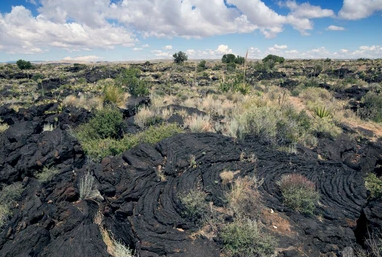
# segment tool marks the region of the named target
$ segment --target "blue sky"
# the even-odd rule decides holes
[[[189,59],[220,59],[223,54],[232,53],[244,56],[248,49],[250,58],[259,59],[269,54],[275,54],[290,58],[382,58],[382,0],[313,0],[309,1],[287,0],[98,0],[0,0],[0,62],[11,61],[19,59],[49,61],[119,61],[165,59],[171,59],[174,52],[181,51],[187,52]]]

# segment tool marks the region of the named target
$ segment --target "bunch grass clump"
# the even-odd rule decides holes
[[[193,115],[185,119],[184,123],[186,127],[187,127],[194,133],[199,133],[212,131],[212,125],[210,117],[207,115]]]

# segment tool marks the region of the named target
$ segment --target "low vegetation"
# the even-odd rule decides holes
[[[41,182],[47,182],[51,181],[54,176],[55,175],[59,173],[59,170],[57,168],[51,167],[44,167],[42,171],[36,175],[36,178]]]
[[[382,197],[382,179],[375,174],[373,173],[369,173],[365,179],[365,185],[367,189],[370,193],[370,197],[374,199],[381,199]]]
[[[261,224],[256,221],[248,219],[241,220],[239,219],[225,226],[221,232],[220,237],[224,245],[224,249],[226,253],[230,256],[251,257],[262,256],[270,256],[274,254],[277,243],[276,239],[273,237],[264,233],[261,227]]]
[[[118,139],[112,138],[96,138],[92,139],[86,138],[81,138],[79,139],[84,150],[87,155],[92,159],[98,161],[108,156],[115,156],[121,154],[121,153],[134,147],[141,143],[145,143],[154,144],[166,138],[170,137],[183,131],[177,124],[166,124],[164,123],[156,126],[152,126],[147,129],[136,134],[125,134],[122,138]]]
[[[197,223],[202,224],[205,220],[208,213],[208,205],[206,201],[206,193],[196,189],[195,189],[190,190],[190,191],[182,193],[179,194],[178,197],[184,209],[183,211],[183,215],[190,220]]]
[[[4,225],[7,220],[11,215],[16,201],[21,195],[23,191],[23,188],[21,183],[16,183],[6,186],[4,186],[0,192],[0,229]]]
[[[320,197],[318,192],[316,191],[315,184],[309,180],[305,176],[298,174],[292,174],[283,176],[279,182],[279,186],[283,196],[284,200],[284,204],[292,209],[302,213],[312,215],[315,209],[316,204]]]

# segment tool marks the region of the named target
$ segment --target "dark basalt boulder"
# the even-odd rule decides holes
[[[85,78],[88,84],[89,83],[94,83],[98,81],[98,80],[110,78],[114,79],[115,78],[120,74],[123,69],[121,68],[114,70],[115,69],[110,69],[103,67],[95,67],[93,68],[85,74]]]
[[[46,91],[51,91],[57,89],[61,86],[66,84],[69,82],[65,79],[56,78],[52,78],[50,79],[46,79],[42,81],[42,82],[38,84],[38,90],[42,90],[42,89]]]

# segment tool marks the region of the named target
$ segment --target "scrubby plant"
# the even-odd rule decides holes
[[[382,93],[378,93],[370,91],[361,99],[362,106],[359,110],[359,114],[361,118],[365,119],[369,119],[374,121],[377,122],[382,122]]]
[[[92,159],[98,161],[105,157],[110,156],[115,156],[121,154],[121,153],[134,147],[141,143],[147,143],[154,144],[166,138],[170,137],[174,135],[182,132],[182,131],[177,124],[163,124],[156,126],[151,126],[144,131],[140,132],[136,134],[126,134],[123,138],[119,139],[110,138],[100,139],[102,138],[90,139],[81,141],[81,144],[86,154]]]
[[[226,253],[230,256],[249,257],[266,256],[270,256],[274,254],[277,243],[275,238],[265,233],[260,227],[261,226],[258,222],[253,220],[247,219],[241,220],[239,219],[229,224],[224,227],[220,234],[220,237],[224,245],[224,249]]]
[[[2,190],[0,192],[0,228],[3,226],[12,212],[12,208],[15,202],[21,195],[23,191],[22,184],[20,183],[16,183],[6,186],[4,186]]]
[[[299,174],[292,174],[288,175],[284,175],[278,183],[284,199],[284,204],[293,209],[299,212],[306,214],[314,214],[315,206],[318,201],[320,196],[316,189],[315,184],[303,175]]]
[[[322,117],[324,118],[314,119],[312,123],[312,132],[316,135],[320,137],[325,136],[323,137],[334,138],[338,136],[342,133],[342,129],[337,126],[336,125],[334,121],[331,117]]]
[[[206,62],[207,61],[203,60],[199,62],[197,66],[197,71],[200,72],[204,71],[206,68]]]
[[[206,193],[196,189],[192,189],[187,192],[179,193],[178,197],[182,205],[184,210],[182,212],[185,217],[194,222],[201,223],[203,223],[204,219],[205,219],[208,212],[208,205],[206,201]]]
[[[257,180],[256,177],[245,176],[247,177],[241,177],[236,179],[233,184],[230,191],[226,194],[226,198],[228,202],[228,209],[231,211],[232,215],[242,218],[247,217],[249,218],[256,217],[260,211],[260,207],[261,199],[258,189],[262,182]]]
[[[275,55],[270,54],[268,55],[264,58],[262,60],[263,63],[271,62],[278,63],[284,63],[285,59],[285,58]]]
[[[44,167],[42,171],[36,175],[36,178],[41,182],[46,182],[52,180],[53,176],[59,173],[59,170],[56,168],[52,167],[48,168],[49,167]]]
[[[376,176],[377,175],[373,173],[369,173],[365,179],[365,185],[367,189],[370,193],[371,198],[378,199],[382,198],[382,179]]]
[[[117,108],[110,105],[106,105],[103,109],[96,111],[94,117],[87,123],[79,126],[76,131],[77,138],[81,141],[89,140],[94,139],[117,138],[120,132],[121,126],[123,120],[123,116],[121,112]]]
[[[16,63],[19,69],[23,70],[26,69],[32,69],[33,67],[33,66],[30,61],[26,61],[21,59],[16,62]]]
[[[117,86],[124,87],[126,87],[128,91],[132,96],[136,97],[143,96],[147,96],[149,93],[149,88],[146,81],[140,80],[139,78],[140,74],[140,70],[132,68],[130,68],[121,72],[115,81]]]
[[[0,122],[0,134],[6,131],[9,127],[9,125],[4,123],[2,125]],[[1,123],[1,119],[0,121]]]

